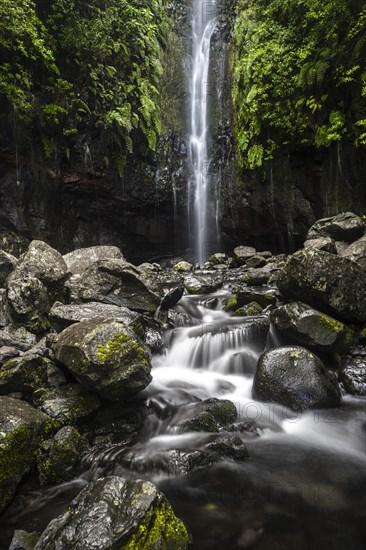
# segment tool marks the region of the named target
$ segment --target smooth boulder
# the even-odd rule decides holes
[[[351,322],[366,322],[366,280],[364,271],[361,266],[351,260],[318,249],[303,249],[290,256],[280,275],[277,284],[281,292],[285,298],[299,300],[322,310],[334,316],[338,319]]]
[[[123,400],[131,397],[146,387],[152,379],[150,373],[151,368],[149,355],[133,331],[123,323],[112,320],[92,320],[81,322],[70,326],[61,333],[55,345],[55,354],[57,359],[70,370],[77,380],[86,387],[96,392],[102,397],[111,401]]]
[[[278,403],[295,410],[303,410],[311,408],[326,408],[337,407],[341,405],[341,395],[339,386],[332,374],[328,372],[320,359],[310,351],[299,346],[286,346],[268,350],[262,354],[258,362],[253,387],[253,397],[260,400]]]
[[[96,481],[86,486],[74,500],[66,512],[51,522],[41,536],[34,550],[56,550],[60,549],[89,550],[131,549],[136,550],[185,550],[188,546],[188,536],[185,526],[175,515],[164,495],[150,482],[141,480],[127,480],[121,477],[111,476]]]
[[[355,341],[355,336],[352,330],[342,323],[302,302],[293,302],[288,304],[282,305],[271,311],[270,320],[276,328],[287,336],[297,341],[301,344],[321,352],[333,352],[341,354],[345,353],[351,348]]]

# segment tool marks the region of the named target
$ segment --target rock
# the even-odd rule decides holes
[[[343,257],[347,258],[361,264],[362,264],[363,269],[366,265],[366,238],[365,236],[360,239],[354,242],[348,246],[345,250],[340,253]]]
[[[0,395],[5,395],[14,392],[19,392],[27,396],[31,397],[35,392],[44,390],[49,387],[48,372],[49,367],[53,366],[50,360],[38,355],[25,355],[20,357],[16,357],[7,361],[0,370]]]
[[[100,302],[121,307],[126,307],[132,310],[141,312],[146,311],[152,313],[156,310],[160,302],[160,298],[150,289],[146,285],[138,269],[123,260],[105,260],[99,261],[88,268],[80,275],[76,275],[71,278],[68,284],[71,295],[71,300],[73,303],[94,302]]]
[[[180,261],[173,266],[173,269],[179,272],[188,272],[192,271],[193,267],[193,265],[188,262],[184,261]]]
[[[211,413],[204,411],[197,413],[194,417],[184,422],[182,422],[180,426],[183,431],[192,432],[218,432],[218,427],[214,417]]]
[[[26,281],[29,277],[38,279],[45,287],[49,295],[50,303],[52,303],[56,300],[64,298],[65,294],[64,284],[69,276],[67,266],[61,254],[53,248],[44,242],[35,240],[30,243],[26,253],[20,259],[13,274],[13,279],[20,279]]]
[[[209,257],[208,262],[211,266],[220,266],[227,267],[228,256],[226,254],[222,253],[215,253]]]
[[[146,387],[152,379],[150,373],[151,368],[149,356],[131,329],[122,323],[111,320],[102,321],[98,320],[92,320],[81,322],[66,329],[61,333],[55,346],[55,355],[58,360],[69,369],[78,381],[104,398],[113,401],[123,400],[131,397]]]
[[[27,330],[23,327],[8,326],[0,331],[0,346],[9,346],[14,347],[19,350],[24,351],[30,350],[36,343],[36,336]]]
[[[249,455],[247,448],[245,444],[241,438],[237,436],[231,436],[226,435],[218,437],[211,443],[206,446],[206,450],[207,450],[216,454],[221,458],[228,458],[239,461],[246,460]]]
[[[247,259],[251,258],[251,257],[256,255],[256,249],[252,247],[248,246],[239,246],[234,249],[234,258],[236,261],[237,265],[244,265]]]
[[[341,396],[339,387],[332,374],[328,372],[319,358],[311,352],[299,346],[288,346],[271,349],[263,353],[259,360],[254,380],[253,393],[254,398],[281,404],[296,410],[304,410],[310,408],[324,408],[337,407],[341,405]]]
[[[124,260],[124,256],[119,248],[114,246],[93,246],[93,247],[78,249],[71,252],[63,256],[65,262],[69,271],[73,274],[80,274],[97,262],[103,260]]]
[[[198,403],[181,408],[178,413],[177,420],[177,425],[185,431],[212,432],[217,432],[220,427],[224,427],[236,420],[237,415],[237,411],[234,403],[229,400],[224,399],[210,398]]]
[[[0,250],[0,287],[3,286],[6,280],[9,275],[14,269],[16,265],[17,261],[15,257],[1,249]]]
[[[366,358],[357,356],[355,357],[344,357],[342,361],[342,369],[339,374],[339,378],[347,392],[353,395],[360,396],[366,396]]]
[[[263,267],[254,269],[247,269],[241,279],[241,281],[246,283],[249,286],[259,286],[268,284],[270,282],[274,282],[276,276],[279,272],[279,269],[276,264],[269,263]]]
[[[6,326],[11,322],[6,299],[6,290],[4,289],[0,289],[0,328],[2,328]]]
[[[308,240],[320,237],[329,237],[337,241],[342,241],[351,242],[361,237],[365,231],[365,225],[362,219],[358,216],[351,212],[345,212],[329,218],[325,218],[317,221],[309,230],[307,237]]]
[[[222,277],[218,274],[213,275],[211,274],[198,274],[197,271],[193,277],[193,275],[189,275],[184,278],[184,286],[188,293],[193,294],[205,294],[213,292],[221,287],[223,282]]]
[[[182,522],[176,518],[173,511],[163,494],[157,491],[156,487],[150,482],[139,480],[127,480],[121,477],[111,476],[103,479],[99,479],[85,487],[72,503],[67,512],[52,521],[41,536],[34,550],[55,550],[59,549],[88,550],[130,549],[149,550],[158,550],[162,549],[183,550],[188,548],[188,534]]]
[[[137,313],[132,311],[127,308],[114,305],[105,304],[98,302],[91,302],[84,304],[78,304],[64,305],[57,301],[52,307],[49,313],[49,318],[56,329],[61,330],[77,322],[95,319],[112,319],[122,322],[128,326],[135,322],[140,317]]]
[[[247,268],[258,268],[263,267],[267,264],[267,260],[264,256],[257,254],[253,256],[247,260],[245,264]]]
[[[270,318],[275,327],[287,336],[294,339],[303,345],[320,352],[327,352],[344,354],[351,348],[355,341],[355,336],[352,330],[342,323],[315,309],[301,302],[292,302],[292,303],[280,306],[274,310],[271,311]]]
[[[159,353],[163,350],[164,346],[164,341],[161,334],[158,330],[153,330],[155,329],[148,328],[145,334],[144,341],[147,346],[151,351],[153,353]]]
[[[0,511],[3,511],[13,497],[17,486],[23,477],[31,468],[35,464],[35,459],[41,440],[43,439],[51,425],[49,417],[22,401],[8,397],[0,396]]]
[[[51,441],[45,441],[42,446],[46,452],[39,456],[37,460],[40,484],[59,483],[71,479],[76,475],[78,466],[83,454],[88,448],[88,441],[73,427],[69,426],[65,426],[59,430]]]
[[[38,334],[46,331],[51,327],[47,316],[50,306],[46,287],[38,278],[31,276],[26,276],[18,279],[19,271],[14,271],[7,281],[7,299],[9,306],[11,317],[16,323],[21,324],[32,332]]]
[[[93,421],[94,435],[98,437],[107,436],[111,436],[112,442],[123,442],[123,444],[130,444],[136,440],[146,418],[148,411],[145,405],[141,403],[136,403],[132,402],[129,406],[123,406],[119,403],[113,403],[106,405],[94,414]]]
[[[40,534],[35,532],[29,533],[25,531],[21,530],[15,530],[9,549],[10,550],[33,550],[40,537]]]
[[[163,311],[167,311],[167,310],[172,308],[179,302],[182,297],[184,293],[184,286],[180,286],[170,291],[165,295],[161,301],[160,305],[160,309]]]
[[[39,396],[39,404],[41,409],[54,419],[62,423],[74,423],[96,411],[101,405],[100,401],[97,395],[87,390],[78,384],[67,384],[59,388],[48,390]]]
[[[337,254],[337,249],[336,245],[334,241],[331,237],[325,236],[324,237],[318,236],[320,237],[310,239],[305,241],[304,244],[304,248],[317,248],[315,249],[323,250],[330,253]]]
[[[243,289],[227,301],[225,308],[228,311],[234,311],[253,302],[255,302],[264,308],[276,303],[276,296],[272,293],[264,291],[249,289]]]
[[[8,361],[8,360],[18,356],[20,352],[16,348],[9,346],[2,346],[0,349],[0,366],[1,366]]]
[[[250,302],[250,303],[244,306],[239,308],[235,311],[233,315],[236,316],[254,316],[259,315],[263,312],[263,307],[261,306],[256,302]]]
[[[299,300],[325,311],[340,320],[362,322],[366,321],[366,282],[362,267],[347,258],[340,257],[320,250],[312,249],[303,249],[290,256],[277,281],[278,287],[285,298]]]

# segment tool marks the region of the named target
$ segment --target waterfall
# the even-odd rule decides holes
[[[207,213],[209,189],[210,185],[209,176],[209,161],[207,144],[208,132],[208,102],[210,91],[209,67],[211,38],[216,25],[215,10],[215,0],[200,0],[193,3],[193,19],[192,23],[193,43],[192,63],[190,73],[190,115],[191,119],[189,152],[191,168],[191,175],[189,183],[189,210],[191,207],[190,202],[192,197],[194,204],[193,217],[189,212],[188,217],[194,224],[193,234],[195,243],[195,253],[196,259],[201,266],[204,262],[207,254],[208,230],[208,217]]]

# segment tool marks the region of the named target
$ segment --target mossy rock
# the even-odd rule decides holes
[[[164,495],[158,491],[152,483],[140,480],[127,480],[121,477],[111,476],[96,481],[85,487],[72,503],[67,512],[51,522],[41,536],[34,550],[48,550],[57,546],[61,548],[71,548],[75,550],[84,550],[88,548],[98,548],[102,550],[184,550],[188,548],[189,542],[189,537],[185,526],[175,515]]]
[[[45,414],[35,409],[25,402],[1,395],[0,400],[0,511],[4,510],[12,498],[19,483],[25,474],[31,470],[35,464],[37,454],[42,440],[55,429],[56,424]]]
[[[49,387],[48,372],[50,367],[54,367],[53,363],[48,359],[36,354],[31,354],[14,358],[6,362],[0,369],[0,394],[5,395],[14,392],[19,392],[30,397],[36,392],[42,391]]]
[[[249,304],[235,310],[233,315],[242,317],[243,316],[252,316],[259,315],[263,312],[263,307],[261,306],[256,302],[250,302]]]
[[[112,320],[101,320],[97,319],[78,323],[67,328],[61,333],[55,347],[56,358],[69,369],[78,381],[86,387],[94,391],[104,398],[111,401],[121,401],[131,397],[146,387],[151,381],[150,372],[151,368],[149,354],[144,346],[131,329],[122,323]]]
[[[88,447],[88,442],[74,427],[66,426],[60,429],[51,441],[45,441],[42,446],[42,451],[37,460],[40,484],[59,483],[72,479],[76,473],[82,455]]]

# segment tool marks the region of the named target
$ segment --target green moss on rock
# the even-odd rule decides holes
[[[128,363],[132,361],[141,363],[142,364],[147,364],[146,354],[143,348],[136,342],[129,337],[127,333],[117,333],[105,346],[101,345],[98,346],[96,353],[98,360],[102,363],[112,363],[119,362]]]

